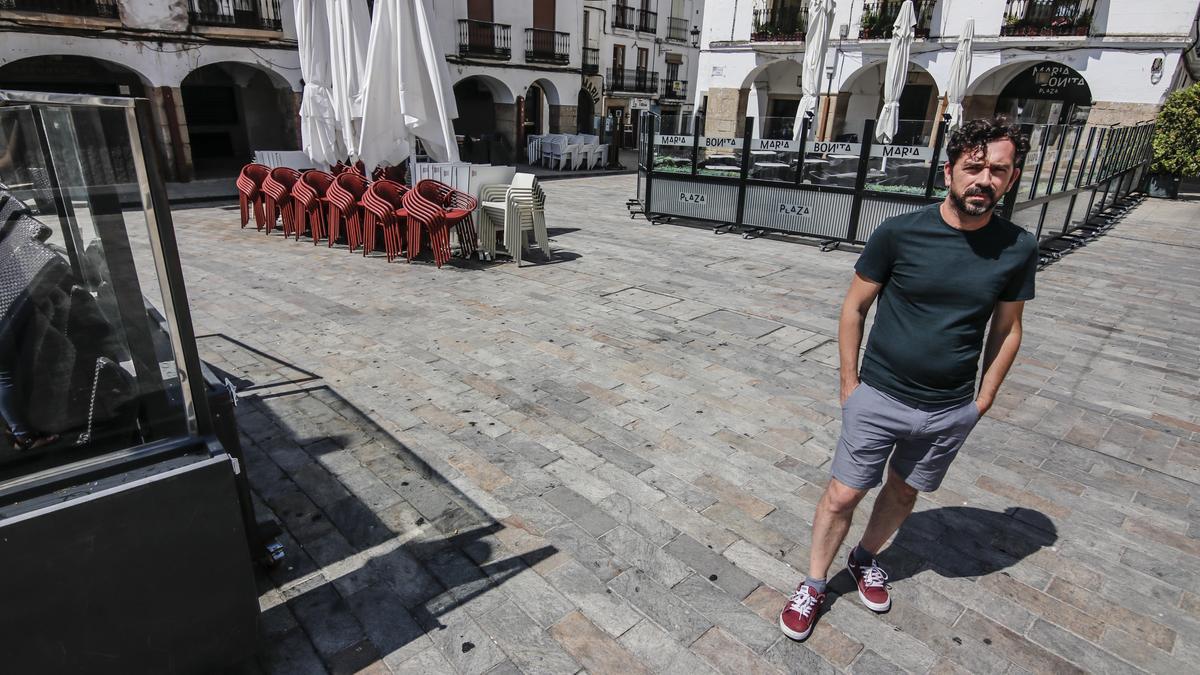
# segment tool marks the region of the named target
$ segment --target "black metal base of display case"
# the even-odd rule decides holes
[[[252,657],[256,645],[258,608],[255,587],[237,496],[233,461],[225,452],[210,457],[205,447],[196,447],[192,452],[56,494],[45,495],[28,504],[8,506],[0,523],[0,595],[9,611],[0,612],[0,648],[6,673],[121,673],[210,672]]]

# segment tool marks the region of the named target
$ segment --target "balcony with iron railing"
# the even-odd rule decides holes
[[[638,11],[638,19],[637,32],[656,33],[657,31],[658,16],[657,12],[643,9]]]
[[[893,31],[893,27],[904,0],[866,0],[863,7],[863,13],[860,19],[860,39],[891,39]],[[933,11],[937,0],[915,0],[914,5],[916,16],[915,38],[929,38]]]
[[[670,17],[668,24],[667,39],[673,41],[682,43],[686,43],[689,37],[688,22],[686,18]]]
[[[567,64],[570,60],[570,33],[534,28],[526,28],[525,33],[525,61],[532,62]]]
[[[209,26],[277,31],[282,30],[282,25],[279,0],[189,0],[189,22],[194,26]]]
[[[117,0],[0,0],[0,10],[8,10],[102,18],[119,19],[119,13]]]
[[[683,80],[676,80],[664,79],[662,83],[662,98],[668,100],[681,101],[687,99],[687,90],[688,82]]]
[[[1008,0],[1005,12],[1004,21],[1000,31],[1000,36],[1046,36],[1050,37],[1071,36],[1086,36],[1090,34],[1093,15],[1094,0]]]
[[[806,36],[808,16],[808,5],[799,6],[772,7],[755,9],[753,29],[751,36],[751,41],[804,41]]]
[[[619,69],[607,68],[606,89],[609,93],[618,92],[656,94],[659,87],[658,72],[639,69]]]
[[[599,74],[600,70],[599,66],[600,52],[599,48],[588,48],[584,47],[582,51],[582,70],[584,74],[595,75]]]
[[[637,26],[637,9],[622,3],[617,3],[612,6],[612,28],[621,29],[634,30]]]
[[[468,19],[458,20],[459,30],[458,53],[463,56],[502,60],[509,60],[511,56],[511,25]]]

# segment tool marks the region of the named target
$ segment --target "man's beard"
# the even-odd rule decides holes
[[[993,190],[989,187],[972,186],[961,194],[950,189],[950,199],[958,210],[970,216],[978,216],[983,215],[991,211],[997,202]],[[984,205],[975,205],[968,202],[966,198],[981,195],[987,197],[987,203]]]

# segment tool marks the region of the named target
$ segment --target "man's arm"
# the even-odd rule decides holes
[[[863,335],[866,316],[879,293],[882,285],[856,272],[852,280],[844,301],[841,311],[838,336],[841,380],[840,400],[843,404],[859,383],[858,370],[858,357]]]
[[[1014,361],[1020,347],[1022,336],[1022,318],[1024,301],[999,302],[994,310],[984,355],[983,375],[976,403],[983,415],[989,410],[1001,385]]]

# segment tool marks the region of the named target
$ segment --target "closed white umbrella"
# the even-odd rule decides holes
[[[332,70],[330,60],[330,53],[328,15],[324,0],[295,0],[295,12],[297,28],[297,37],[304,87],[300,112],[303,151],[316,165],[331,165],[346,156],[337,129],[336,112],[331,93]]]
[[[362,130],[359,149],[361,158],[368,167],[384,163],[398,164],[412,153],[414,139],[420,139],[429,157],[440,162],[458,162],[459,158],[452,122],[459,115],[449,84],[449,74],[443,52],[437,48],[430,27],[430,11],[426,0],[390,0],[376,3],[372,22],[364,86]]]
[[[883,143],[891,143],[899,129],[899,99],[906,83],[910,50],[915,30],[916,18],[912,0],[904,0],[894,24],[884,82],[883,105],[876,132],[877,139]]]
[[[832,23],[834,4],[833,0],[810,0],[802,77],[802,97],[798,106],[794,128],[794,140],[799,142],[803,118],[816,108],[819,97],[821,80]]]
[[[331,91],[340,137],[340,146],[345,149],[351,160],[357,159],[357,149],[362,111],[362,88],[370,31],[370,13],[365,0],[328,0],[328,17],[330,33],[331,71]]]
[[[970,78],[973,45],[974,25],[974,19],[967,19],[960,34],[957,49],[951,67],[947,97],[948,101],[946,112],[950,117],[948,128],[953,130],[962,124],[963,108],[962,102],[965,97]]]

